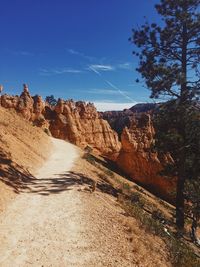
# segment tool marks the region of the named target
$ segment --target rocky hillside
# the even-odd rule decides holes
[[[59,138],[70,141],[72,143],[84,148],[88,145],[92,147],[94,151],[110,158],[115,159],[117,156],[120,149],[120,143],[118,140],[117,133],[112,130],[108,122],[100,118],[96,110],[96,109],[92,103],[87,104],[81,101],[77,102],[71,101],[73,100],[65,101],[60,99],[54,109],[46,108],[45,117],[49,119],[50,126],[49,128],[51,133],[54,137]],[[49,113],[47,117],[46,113]]]
[[[126,126],[129,128],[131,124],[132,118],[139,117],[140,117],[142,113],[147,113],[151,114],[159,105],[160,104],[152,103],[139,103],[128,109],[124,109],[123,111],[113,111],[99,112],[100,116],[104,119],[108,121],[112,128],[113,129],[118,133],[120,139],[123,130]]]
[[[121,144],[121,149],[119,155],[116,160],[116,162],[120,169],[124,171],[129,177],[145,186],[150,190],[159,195],[163,196],[168,199],[171,199],[171,192],[175,186],[175,180],[169,179],[160,175],[159,174],[165,164],[173,161],[169,155],[159,155],[156,153],[152,153],[150,148],[154,140],[155,130],[153,126],[152,116],[153,112],[160,104],[146,103],[148,104],[138,104],[129,109],[125,109],[124,111],[119,111],[101,112],[101,117],[108,121],[112,129],[114,129],[118,134]]]
[[[121,169],[136,181],[144,185],[149,189],[154,192],[158,194],[166,197],[170,199],[171,197],[171,192],[175,185],[175,180],[169,179],[160,175],[159,174],[165,164],[171,162],[172,158],[168,155],[159,155],[155,152],[151,152],[151,148],[154,138],[155,132],[150,114],[143,113],[138,117],[132,117],[131,122],[129,127],[125,127],[121,135],[121,144],[122,146],[118,157],[116,162]]]
[[[112,130],[108,122],[102,119],[97,112],[93,104],[80,101],[79,102],[59,100],[55,106],[51,106],[44,102],[41,97],[37,95],[31,98],[28,88],[25,84],[24,89],[20,96],[15,96],[3,95],[1,98],[1,105],[6,108],[13,108],[25,118],[34,124],[50,131],[53,137],[63,139],[69,141],[74,144],[84,148],[88,145],[96,152],[108,157],[112,159],[116,158],[120,149],[120,144],[116,132]]]
[[[34,172],[37,168],[42,165],[44,160],[47,158],[51,148],[51,144],[47,136],[43,131],[38,128],[31,125],[25,120],[17,115],[15,111],[7,110],[1,107],[0,108],[0,177],[0,196],[1,194],[0,203],[0,209],[3,210],[7,202],[13,196],[11,187],[15,193],[25,188],[24,182],[30,179],[31,174],[29,174]]]
[[[129,109],[119,112],[112,112],[98,113],[92,103],[86,103],[81,101],[75,102],[72,100],[65,101],[61,99],[58,100],[55,106],[51,106],[43,101],[41,97],[37,95],[32,97],[29,92],[28,87],[24,84],[24,90],[20,96],[15,96],[3,95],[1,98],[1,105],[6,108],[13,109],[22,115],[25,119],[30,121],[35,125],[42,127],[54,137],[66,140],[82,148],[90,147],[93,152],[100,154],[116,162],[120,169],[124,171],[128,176],[144,185],[163,196],[168,197],[174,186],[174,181],[168,180],[158,174],[163,169],[163,164],[172,159],[167,155],[161,156],[151,152],[150,149],[155,134],[151,118],[152,109],[156,108],[156,104],[139,104]]]
[[[128,110],[132,111],[134,113],[142,113],[151,112],[155,110],[159,105],[159,103],[139,103],[135,105]]]

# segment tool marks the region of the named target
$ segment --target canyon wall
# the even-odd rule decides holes
[[[50,121],[50,131],[54,137],[59,138],[66,140],[83,148],[89,145],[92,147],[94,152],[100,153],[105,156],[109,157],[110,159],[115,160],[117,157],[121,146],[116,132],[112,130],[108,122],[100,118],[96,110],[96,109],[92,103],[86,103],[81,101],[75,102],[71,100],[67,101],[64,101],[60,99],[55,107],[54,111],[52,113],[53,117]]]
[[[121,146],[116,132],[112,130],[108,122],[100,117],[93,104],[80,101],[79,102],[59,100],[55,106],[51,106],[43,101],[41,97],[37,95],[32,98],[30,94],[27,85],[24,85],[24,90],[20,96],[1,95],[1,107],[14,109],[27,120],[31,121],[35,125],[50,131],[53,137],[63,139],[81,147],[84,148],[88,145],[92,148],[94,152],[99,153],[113,160],[117,158]]]
[[[155,132],[150,114],[143,113],[139,116],[135,117],[133,115],[129,128],[127,127],[124,128],[121,136],[121,143],[122,147],[120,151],[119,155],[116,161],[118,166],[127,174],[136,181],[144,185],[152,191],[156,193],[169,199],[173,198],[172,197],[171,192],[175,186],[175,179],[171,179],[167,177],[162,176],[159,174],[165,164],[172,162],[172,158],[168,155],[159,155],[155,152],[152,152],[151,146],[152,146],[154,139]]]
[[[134,113],[131,109],[120,112],[114,112],[98,113],[92,103],[86,103],[81,101],[75,102],[71,100],[66,101],[59,99],[54,107],[44,102],[40,96],[31,97],[27,86],[24,84],[24,90],[20,96],[13,96],[5,95],[1,96],[1,105],[5,108],[10,108],[14,109],[26,119],[30,121],[35,125],[43,128],[50,133],[54,137],[66,140],[82,148],[89,146],[92,148],[94,153],[100,154],[116,162],[119,167],[134,180],[146,186],[150,189],[159,194],[170,198],[170,193],[175,185],[175,181],[159,175],[164,165],[172,160],[169,155],[162,156],[152,152],[150,148],[154,139],[155,133],[151,117],[151,107],[144,104],[139,106],[139,111]],[[148,113],[139,112],[148,109]]]

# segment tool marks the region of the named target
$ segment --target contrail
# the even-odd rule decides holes
[[[89,69],[99,76],[101,77],[101,79],[111,87],[114,89],[121,95],[127,99],[132,102],[135,102],[132,98],[127,95],[116,86],[112,83],[109,81],[103,78],[102,74],[95,69],[91,66],[89,66]]]

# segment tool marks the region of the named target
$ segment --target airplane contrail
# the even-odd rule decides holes
[[[121,95],[127,99],[132,102],[136,102],[134,100],[122,91],[116,86],[114,84],[107,80],[103,78],[102,74],[96,70],[96,69],[91,66],[89,66],[89,69],[99,76],[101,77],[101,79],[111,87],[114,89]]]

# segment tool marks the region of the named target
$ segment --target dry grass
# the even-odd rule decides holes
[[[175,234],[174,215],[174,207],[168,203],[156,197],[143,188],[128,180],[112,170],[104,163],[102,158],[98,159],[95,155],[84,154],[82,161],[77,164],[76,168],[79,168],[80,172],[83,172],[99,182],[103,181],[112,185],[116,189],[118,190],[118,201],[125,211],[127,216],[136,219],[134,220],[127,220],[125,224],[127,227],[127,231],[129,234],[129,241],[133,243],[134,249],[134,253],[141,253],[141,249],[137,246],[134,247],[135,240],[141,238],[142,240],[146,234],[145,241],[152,247],[148,253],[152,254],[156,251],[162,255],[166,256],[173,266],[180,267],[199,267],[200,263],[199,258],[194,253],[193,249],[184,242],[176,238]],[[139,224],[139,231],[135,224]],[[143,247],[143,250],[148,250]]]
[[[123,216],[119,215],[115,219],[119,221],[124,225],[127,237],[127,240],[132,248],[132,253],[134,254],[136,266],[161,266],[165,267],[168,266],[172,266],[168,260],[169,256],[169,251],[167,248],[165,243],[160,236],[158,236],[154,233],[146,230],[142,225],[139,220],[135,217],[131,216],[121,204],[119,200],[120,196],[129,191],[130,187],[134,187],[134,183],[128,181],[123,177],[106,167],[105,168],[104,162],[100,163],[103,158],[98,158],[95,160],[96,156],[82,154],[82,159],[79,159],[76,163],[73,170],[86,176],[96,181],[99,186],[96,193],[101,195],[104,200],[113,199],[112,202],[114,205],[123,207],[124,212]],[[107,185],[114,188],[114,192],[117,192],[117,195],[113,194],[113,191],[107,191],[101,190],[101,184]],[[140,204],[142,207],[142,201],[144,201],[140,196]],[[135,198],[137,199],[136,189],[135,191]],[[141,213],[141,209],[137,211]]]

